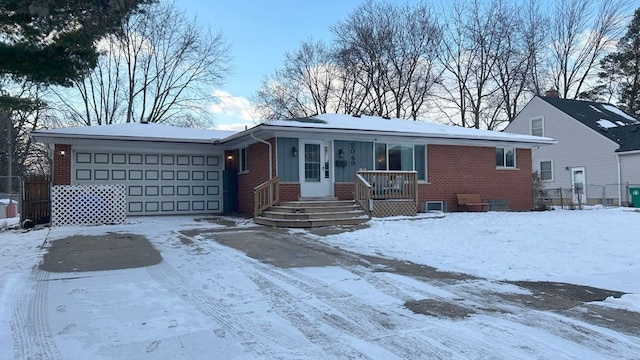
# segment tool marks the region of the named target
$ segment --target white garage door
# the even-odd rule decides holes
[[[127,209],[129,215],[222,213],[222,154],[166,154],[134,152],[105,152],[73,150],[72,183],[80,185],[89,184],[125,184],[127,188]]]

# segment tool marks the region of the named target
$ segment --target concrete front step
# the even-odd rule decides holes
[[[304,201],[291,201],[281,202],[278,206],[294,207],[298,207],[300,208],[307,207],[311,208],[315,207],[338,206],[350,206],[355,205],[355,201],[351,200],[316,200],[318,201],[310,200]]]
[[[316,227],[342,225],[357,225],[365,222],[370,219],[359,207],[353,200],[327,200],[325,197],[317,200],[307,199],[299,201],[291,201],[283,202],[266,210],[258,217],[254,218],[254,222],[265,225],[279,227],[307,228]]]
[[[321,213],[338,212],[361,211],[359,207],[355,204],[339,205],[335,205],[331,204],[326,206],[300,206],[280,205],[271,207],[268,211],[287,213]]]
[[[270,211],[264,211],[262,215],[263,217],[279,219],[293,219],[297,220],[306,219],[310,220],[321,219],[346,219],[355,217],[366,216],[361,210],[357,209],[352,209],[345,211],[336,211],[322,212],[318,211],[314,212],[283,212],[275,210],[273,207]]]
[[[263,217],[257,217],[253,219],[255,223],[268,226],[278,227],[299,228],[308,228],[319,227],[334,226],[357,225],[367,222],[369,219],[366,215],[362,217],[356,217],[344,219],[323,219],[305,220],[283,219],[278,219]]]

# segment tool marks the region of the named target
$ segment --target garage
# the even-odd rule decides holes
[[[54,161],[54,185],[124,185],[126,189],[126,215],[164,215],[218,213],[223,213],[223,188],[224,150],[214,145],[215,140],[227,136],[233,132],[173,127],[159,124],[131,124],[126,124],[47,130],[40,131],[31,135],[37,140],[51,145]]]
[[[187,154],[147,153],[139,151],[119,152],[108,152],[74,149],[72,165],[72,184],[81,185],[106,184],[126,184],[127,215],[180,214],[211,212],[218,213],[222,212],[222,154]]]

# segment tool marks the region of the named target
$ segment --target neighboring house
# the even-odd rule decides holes
[[[612,205],[626,205],[629,198],[628,187],[640,186],[640,122],[611,104],[585,101],[562,99],[550,96],[536,96],[522,110],[505,130],[506,132],[550,137],[556,140],[558,144],[533,149],[533,170],[538,171],[547,191],[547,196],[557,199],[560,194],[571,197],[574,203],[582,203]]]
[[[302,119],[269,121],[239,133],[176,128],[155,124],[125,124],[35,131],[31,135],[35,140],[49,144],[54,153],[53,172],[54,184],[127,184],[128,215],[242,212],[248,214],[254,213],[256,187],[272,179],[279,180],[279,201],[296,200],[301,197],[333,197],[341,199],[354,199],[354,184],[357,172],[362,173],[376,189],[386,190],[392,178],[400,190],[411,178],[416,193],[415,206],[422,210],[428,201],[445,206],[443,210],[456,211],[456,193],[476,193],[506,209],[527,210],[532,208],[531,148],[555,143],[551,138],[511,134],[406,120],[364,116],[336,115],[319,115]]]

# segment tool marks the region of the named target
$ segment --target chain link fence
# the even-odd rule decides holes
[[[553,206],[557,206],[568,209],[578,209],[585,205],[622,206],[631,206],[630,188],[640,187],[640,184],[624,183],[622,184],[588,184],[583,186],[562,188],[543,188],[534,190],[534,204],[536,209],[545,209]]]

